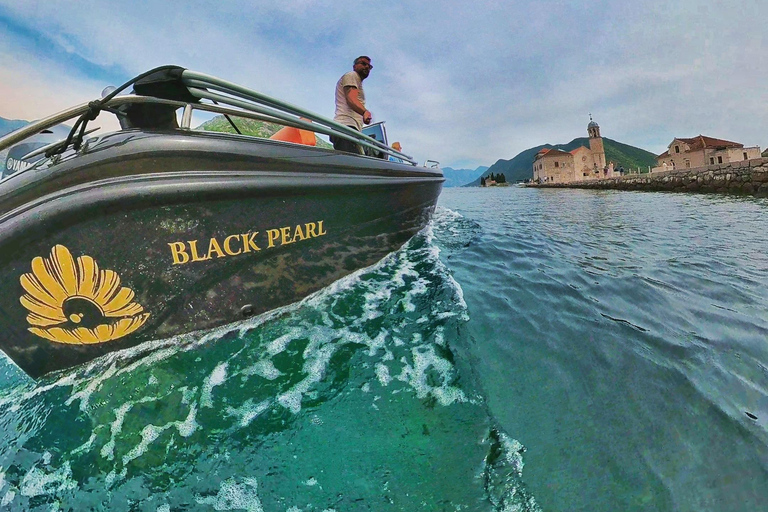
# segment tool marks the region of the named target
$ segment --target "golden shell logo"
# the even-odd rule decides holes
[[[48,258],[35,257],[31,264],[32,272],[23,274],[20,279],[21,285],[26,292],[19,300],[29,312],[26,318],[30,326],[29,331],[36,335],[54,342],[69,344],[97,344],[119,339],[139,329],[149,317],[140,304],[133,302],[134,293],[130,288],[120,286],[120,279],[116,272],[109,270],[100,270],[92,257],[84,255],[75,260],[68,249],[62,245],[56,245]]]

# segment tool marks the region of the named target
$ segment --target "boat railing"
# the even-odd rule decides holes
[[[356,130],[299,107],[218,78],[185,69],[182,74],[182,81],[192,95],[202,101],[194,103],[133,94],[115,96],[102,105],[107,108],[119,111],[120,106],[141,103],[153,103],[167,105],[183,109],[179,129],[190,130],[193,110],[197,110],[269,122],[322,134],[351,141],[377,152],[400,159],[413,165],[418,165],[412,157],[394,149]],[[92,102],[73,107],[43,119],[31,123],[5,136],[0,139],[0,151],[16,144],[42,131],[83,115],[92,108]],[[61,141],[36,150],[24,157],[34,156],[65,142]]]
[[[0,151],[4,150],[40,132],[81,116],[90,109],[90,102],[74,106],[45,118],[32,122],[27,125],[0,138]],[[123,105],[139,103],[146,103],[165,104],[175,106],[179,108],[184,108],[188,103],[177,101],[169,100],[147,96],[127,95],[122,96],[117,96],[104,105],[108,107],[118,107]]]
[[[212,76],[189,70],[185,70],[182,74],[182,80],[192,94],[198,98],[237,106],[246,110],[271,116],[279,120],[296,123],[295,127],[345,139],[360,144],[365,147],[402,159],[416,166],[416,161],[410,156],[396,150],[354,129],[336,122],[297,106],[290,104],[236,84]]]

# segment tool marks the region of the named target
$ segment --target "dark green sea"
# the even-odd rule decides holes
[[[218,511],[227,510],[304,512],[313,511],[755,511],[768,509],[768,200],[708,195],[512,188],[445,189],[432,223],[400,250],[298,303],[228,328],[154,342],[33,384],[9,362],[0,360],[0,510]]]

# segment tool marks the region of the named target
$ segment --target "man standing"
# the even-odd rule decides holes
[[[343,75],[336,84],[335,97],[335,112],[334,121],[362,132],[363,124],[370,124],[373,114],[365,108],[365,97],[362,82],[370,73],[373,67],[370,58],[366,56],[360,56],[353,62],[353,70]],[[363,153],[361,146],[351,141],[337,137],[331,136],[331,141],[336,150],[359,154]]]

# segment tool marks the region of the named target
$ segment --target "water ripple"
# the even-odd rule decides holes
[[[543,190],[512,188],[447,190],[440,204],[481,225],[473,244],[446,263],[463,290],[470,317],[468,327],[474,340],[473,357],[494,418],[526,446],[526,481],[544,510],[755,510],[763,508],[768,491],[768,229],[768,200],[719,196],[605,191]]]

